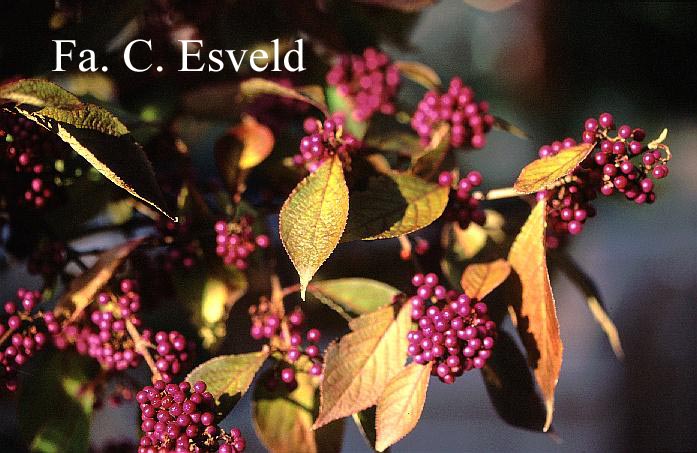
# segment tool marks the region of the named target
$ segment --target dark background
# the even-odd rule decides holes
[[[481,379],[473,373],[451,386],[431,384],[423,418],[413,433],[395,447],[393,451],[614,451],[697,450],[696,415],[697,404],[696,377],[697,209],[697,75],[697,5],[690,2],[523,2],[496,13],[482,12],[457,0],[446,0],[405,21],[403,15],[370,11],[365,16],[365,29],[347,33],[342,21],[312,15],[313,2],[221,2],[217,20],[207,14],[213,1],[187,6],[192,22],[207,25],[200,29],[228,48],[241,48],[247,40],[272,39],[294,27],[321,33],[341,47],[357,49],[376,41],[395,58],[416,59],[433,67],[444,80],[459,74],[482,98],[490,100],[493,112],[530,132],[532,139],[525,142],[501,132],[491,133],[487,148],[462,157],[463,168],[481,169],[490,188],[510,185],[521,167],[533,158],[538,146],[569,135],[578,135],[585,118],[610,110],[619,122],[645,128],[651,138],[667,127],[673,156],[670,177],[659,184],[656,204],[642,207],[617,199],[598,201],[599,214],[572,243],[569,251],[597,283],[621,334],[627,359],[619,363],[584,304],[582,295],[563,277],[552,278],[565,348],[554,422],[559,439],[511,428],[498,419],[488,400]],[[50,40],[61,34],[99,51],[146,2],[125,2],[117,7],[104,2],[101,16],[83,5],[80,25],[53,33],[47,27],[54,2],[2,2],[2,24],[0,28],[0,79],[21,75],[49,75],[53,56]],[[118,99],[124,106],[139,106],[145,92],[152,97],[198,84],[201,76],[173,75],[156,80],[144,76],[115,72],[124,82]],[[373,257],[363,245],[340,249],[322,270],[322,276],[366,275],[385,280],[393,278],[365,265]],[[95,444],[134,435],[134,407],[98,411],[93,427]],[[16,437],[13,400],[0,401],[0,440]],[[248,436],[250,452],[261,448],[252,433],[246,398],[230,419]],[[7,269],[0,274],[0,295],[5,297],[26,277]],[[367,451],[356,429],[347,423],[345,451]],[[327,2],[346,18],[356,7],[344,2]],[[306,58],[309,73],[325,68]],[[213,137],[204,137],[191,148],[209,146]],[[415,101],[421,92],[406,90],[405,99]],[[152,101],[167,113],[167,102]],[[249,30],[262,23],[257,37]],[[241,22],[250,22],[246,28],[235,28]],[[339,27],[335,37],[330,27]]]

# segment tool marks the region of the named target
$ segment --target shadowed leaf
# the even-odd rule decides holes
[[[376,406],[372,406],[368,408],[360,411],[353,414],[352,417],[357,427],[372,450],[375,450],[376,435]]]
[[[469,297],[481,300],[492,291],[505,281],[510,273],[510,265],[503,258],[498,260],[486,263],[469,264],[462,275],[461,282],[461,286]]]
[[[528,362],[532,369],[545,401],[547,415],[544,427],[545,432],[551,426],[554,404],[554,394],[561,367],[563,347],[560,336],[555,304],[549,279],[546,261],[544,241],[546,202],[541,200],[533,209],[510,250],[508,260],[511,266],[519,276],[522,287],[522,300],[519,307],[515,307],[518,331],[527,350]]]
[[[343,279],[327,280],[313,283],[309,289],[311,293],[328,298],[334,303],[338,305],[341,309],[354,315],[359,315],[371,312],[393,302],[393,297],[401,292],[387,284],[375,280],[364,278],[341,278]]]
[[[537,159],[523,168],[514,186],[517,192],[524,194],[531,193],[554,187],[558,181],[571,174],[583,160],[587,157],[594,147],[594,144],[581,143],[583,144],[562,150],[556,155],[549,157]]]
[[[279,222],[280,236],[283,244],[300,277],[301,297],[305,300],[305,290],[311,278],[336,247],[345,229],[349,208],[349,195],[341,164],[337,155],[324,161],[317,170],[301,181],[292,192],[281,209]]]
[[[140,145],[133,139],[125,125],[108,111],[96,105],[83,103],[73,95],[53,83],[38,79],[27,79],[0,86],[0,99],[6,99],[17,103],[14,109],[32,121],[54,133],[85,159],[103,175],[115,184],[134,196],[173,218],[165,209],[164,199],[155,178],[151,165]]]
[[[438,90],[441,85],[441,81],[437,73],[430,67],[424,64],[414,61],[395,61],[395,66],[399,69],[400,74],[429,90]]]
[[[440,216],[448,203],[449,188],[427,182],[417,177],[406,174],[390,173],[370,177],[365,190],[353,192],[350,198],[350,208],[346,230],[342,242],[360,239],[381,239],[398,237],[426,227]]]
[[[258,352],[242,354],[218,356],[203,363],[190,372],[185,380],[192,383],[201,380],[207,384],[207,389],[214,397],[219,404],[223,415],[227,414],[248,389],[256,374],[270,354],[266,349]]]
[[[361,3],[369,5],[392,9],[402,12],[408,13],[417,12],[435,3],[437,0],[353,0],[357,3]]]
[[[395,306],[388,306],[354,319],[348,324],[353,331],[346,335],[337,343],[331,343],[325,353],[325,366],[324,377],[321,384],[321,402],[319,414],[314,426],[318,428],[332,421],[352,414],[376,404],[385,387],[392,377],[402,369],[406,360],[406,351],[408,344],[406,336],[410,326],[410,307],[406,303],[400,310]]]
[[[384,390],[377,404],[376,421],[377,438],[375,446],[376,450],[381,452],[401,439],[414,429],[420,418],[424,405],[433,362],[429,361],[427,365],[412,363],[393,377]]]
[[[437,129],[432,138],[428,146],[424,149],[423,153],[416,155],[412,160],[412,173],[425,179],[431,179],[440,168],[450,149],[450,138],[449,127],[444,124]]]
[[[319,96],[318,91],[314,89],[304,91],[304,93],[300,91],[263,78],[250,78],[240,84],[240,89],[241,93],[244,97],[251,98],[261,95],[274,95],[294,99],[305,102],[315,107],[319,110],[326,116],[328,115],[328,108],[323,99],[310,96]]]
[[[493,352],[485,367],[481,371],[489,396],[497,412],[502,419],[511,425],[536,431],[543,431],[546,418],[546,411],[544,403],[536,391],[534,382],[525,358],[511,337],[504,331],[499,330]]]
[[[526,139],[530,139],[527,133],[518,127],[511,123],[499,117],[494,116],[494,120],[493,127],[506,132],[510,134],[519,138]]]
[[[112,277],[114,273],[124,261],[142,242],[144,238],[140,238],[129,241],[102,253],[95,264],[89,269],[82,274],[71,281],[68,291],[58,300],[58,308],[70,313],[70,319],[74,319],[92,302],[99,291]]]
[[[596,321],[606,335],[616,357],[621,360],[625,358],[619,334],[617,328],[607,312],[597,287],[590,276],[567,254],[561,252],[550,255],[554,263],[558,265],[565,274],[584,294],[588,307]]]

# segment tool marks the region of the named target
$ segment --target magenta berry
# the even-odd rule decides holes
[[[367,121],[374,113],[393,114],[395,110],[394,99],[400,86],[400,76],[398,68],[392,64],[387,55],[373,48],[366,48],[362,55],[341,55],[326,76],[326,80],[329,85],[335,86],[342,95],[351,99],[355,107],[352,114],[357,121]]]
[[[452,383],[466,371],[484,366],[490,355],[490,350],[493,346],[496,333],[496,324],[489,319],[487,305],[483,302],[471,299],[466,295],[447,291],[439,284],[436,274],[428,274],[422,279],[418,273],[412,280],[422,284],[417,286],[417,294],[407,299],[411,305],[427,308],[412,312],[412,319],[417,322],[418,328],[407,333],[409,344],[407,352],[416,363],[434,362],[432,373],[445,383]],[[430,291],[423,291],[426,286]]]
[[[477,171],[471,171],[457,183],[457,189],[451,189],[449,200],[444,214],[444,218],[449,221],[457,222],[462,229],[467,228],[471,222],[483,225],[486,221],[486,216],[485,212],[480,206],[480,200],[472,195],[472,190],[480,185],[483,180],[481,174]]]
[[[199,381],[192,386],[187,381],[177,385],[158,380],[151,386],[146,386],[135,395],[141,411],[141,428],[143,432],[138,449],[138,453],[148,453],[156,451],[239,452],[245,449],[245,441],[239,429],[233,427],[228,433],[218,426],[214,414],[216,410],[216,403],[211,393],[207,392],[205,383]]]
[[[305,131],[308,135],[301,139],[299,153],[293,156],[292,160],[296,166],[303,167],[313,173],[324,160],[333,155],[338,155],[346,169],[350,169],[351,155],[361,147],[361,143],[351,134],[343,130],[344,117],[339,114],[335,114],[330,118],[326,119],[323,123],[311,117],[305,120]]]
[[[226,265],[235,266],[238,270],[243,270],[247,269],[250,255],[258,248],[267,248],[270,242],[268,236],[264,235],[260,235],[256,236],[252,229],[253,219],[246,216],[241,218],[238,222],[232,222],[228,223],[222,220],[216,222],[214,227],[216,234],[216,254],[221,257]]]
[[[473,89],[465,85],[459,77],[455,77],[450,82],[447,93],[439,94],[432,91],[427,92],[419,104],[411,120],[411,125],[420,137],[424,145],[429,143],[436,129],[442,124],[447,123],[450,127],[451,138],[450,136],[451,146],[460,147],[464,146],[479,149],[484,147],[486,143],[486,134],[490,131],[494,123],[494,117],[488,113],[488,103],[484,101],[476,102]]]

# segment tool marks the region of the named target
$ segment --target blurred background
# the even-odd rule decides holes
[[[521,167],[535,157],[538,146],[580,132],[584,119],[609,110],[619,122],[644,128],[652,139],[666,126],[673,157],[670,176],[658,185],[656,204],[638,206],[621,199],[598,200],[598,214],[570,244],[569,252],[594,279],[619,330],[626,355],[624,362],[618,361],[584,303],[584,296],[561,275],[552,275],[565,349],[554,420],[556,437],[512,428],[499,419],[489,401],[482,381],[474,372],[450,386],[431,384],[423,417],[414,432],[392,449],[396,452],[456,451],[696,451],[697,369],[697,158],[697,4],[690,2],[575,2],[442,0],[418,13],[402,13],[368,5],[336,1],[229,1],[179,4],[178,28],[167,36],[182,39],[199,36],[209,48],[245,48],[246,44],[295,33],[310,40],[325,38],[329,47],[349,51],[376,44],[396,59],[417,60],[434,68],[444,81],[457,74],[475,89],[479,98],[489,100],[493,112],[526,130],[533,137],[526,142],[502,132],[491,132],[486,149],[459,154],[462,168],[476,168],[485,175],[488,188],[511,186]],[[72,39],[113,59],[121,56],[111,50],[127,37],[133,19],[145,9],[165,8],[169,2],[124,1],[120,2],[3,2],[0,35],[0,80],[18,76],[42,75],[52,77],[53,53],[50,39]],[[131,112],[162,119],[183,106],[174,106],[172,99],[205,83],[222,83],[213,94],[224,94],[224,83],[245,74],[181,74],[143,75],[116,71],[109,74],[117,80],[114,100]],[[366,276],[398,284],[408,272],[408,266],[381,263],[376,251],[399,250],[395,240],[379,245],[343,245],[322,269],[319,277]],[[124,438],[135,439],[135,406],[98,410],[92,428],[95,447]],[[210,148],[226,124],[222,122],[190,134],[187,141],[199,173],[211,172]],[[20,451],[13,399],[0,400],[0,445],[2,451]],[[229,418],[248,436],[248,451],[263,451],[250,426],[249,402],[246,397]],[[31,280],[11,265],[0,272],[0,296],[7,297],[19,285]],[[345,452],[369,451],[353,423],[346,423]],[[319,81],[327,66],[320,59],[321,50],[313,46],[317,55],[306,55],[307,78]],[[402,95],[404,104],[415,103],[424,91],[408,84]],[[223,112],[234,107],[214,96]]]

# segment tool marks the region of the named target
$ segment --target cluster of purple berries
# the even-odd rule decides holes
[[[538,200],[546,199],[548,207],[548,224],[546,234],[546,245],[550,248],[558,247],[567,234],[576,235],[582,232],[586,220],[597,214],[591,203],[600,194],[608,197],[616,192],[624,194],[625,198],[639,204],[655,202],[654,179],[661,179],[668,175],[667,162],[669,158],[660,147],[653,149],[642,143],[647,136],[643,129],[622,125],[617,130],[617,135],[613,137],[607,134],[615,128],[613,116],[608,113],[603,113],[597,118],[586,119],[582,136],[583,143],[591,143],[595,145],[591,153],[562,185],[550,190],[538,192],[537,196]],[[543,159],[557,154],[562,150],[576,146],[576,141],[570,138],[540,147],[538,154]],[[632,162],[633,158],[639,162]]]
[[[160,373],[162,380],[167,383],[172,382],[174,375],[178,375],[181,371],[183,363],[186,363],[189,359],[190,351],[193,345],[189,343],[183,335],[176,331],[164,332],[166,331],[158,331],[154,336],[156,353],[154,357],[156,367]],[[143,338],[149,340],[150,336],[147,330],[143,334]]]
[[[234,265],[237,269],[244,270],[248,267],[248,259],[251,253],[255,251],[257,247],[264,249],[268,247],[270,243],[269,236],[262,234],[255,236],[252,228],[253,220],[251,217],[244,216],[237,222],[226,222],[222,220],[216,222],[214,227],[216,234],[216,254],[223,258],[223,262],[227,265]]]
[[[472,190],[480,186],[483,180],[482,175],[477,171],[470,171],[466,176],[458,181],[456,188],[452,189],[453,179],[453,175],[449,172],[443,172],[439,175],[438,184],[444,187],[451,187],[451,192],[447,206],[444,215],[445,220],[457,222],[461,229],[466,229],[472,221],[479,225],[484,225],[486,221],[486,213],[480,206],[480,199],[472,195]]]
[[[55,167],[55,161],[60,160],[65,160],[69,153],[69,148],[52,133],[19,114],[8,112],[0,112],[0,167],[4,167],[12,173],[9,184],[7,189],[19,205],[40,208],[53,198],[57,189],[56,180],[61,176]]]
[[[459,294],[440,285],[435,273],[413,275],[412,283],[416,288],[416,294],[409,298],[408,302],[411,306],[411,318],[418,323],[418,328],[409,332],[407,336],[409,342],[408,353],[415,363],[423,364],[433,362],[432,374],[438,376],[442,382],[450,384],[465,372],[475,368],[482,368],[491,355],[497,333],[496,324],[487,316],[488,308],[484,302],[469,298],[466,294]]]
[[[206,390],[206,383],[199,381],[193,384],[183,382],[177,385],[158,380],[151,386],[146,386],[135,395],[141,411],[141,428],[144,433],[139,442],[138,453],[183,452],[207,452],[230,453],[245,451],[246,442],[239,429],[233,427],[228,434],[218,426],[215,415],[216,405],[212,394]]]
[[[249,312],[252,322],[250,333],[251,337],[257,340],[267,339],[273,342],[277,338],[283,352],[282,363],[287,364],[278,369],[277,375],[270,378],[266,383],[267,387],[272,388],[276,386],[279,380],[285,384],[289,389],[293,389],[297,384],[295,377],[296,371],[294,366],[304,355],[311,364],[308,373],[312,376],[321,376],[323,369],[323,363],[318,343],[321,338],[321,333],[317,328],[304,329],[305,315],[300,307],[296,307],[291,313],[281,317],[271,312],[270,303],[263,299],[260,303],[250,307]]]
[[[344,120],[342,114],[334,114],[323,122],[313,117],[306,118],[303,124],[304,131],[308,134],[301,139],[299,153],[293,156],[292,160],[294,165],[298,167],[304,167],[312,174],[327,157],[337,154],[346,168],[350,168],[351,154],[361,147],[361,142],[355,137],[343,130]]]
[[[336,63],[325,76],[328,84],[336,87],[340,94],[351,99],[354,104],[353,117],[358,121],[367,121],[374,113],[393,114],[395,110],[394,99],[400,86],[400,74],[398,68],[392,64],[388,55],[373,48],[366,48],[362,55],[341,55]]]
[[[156,225],[161,238],[167,250],[160,257],[161,261],[160,264],[165,271],[170,272],[175,269],[179,268],[184,269],[191,269],[197,262],[199,254],[199,248],[197,243],[190,233],[190,223],[187,221],[174,222],[164,216],[160,216]]]
[[[16,377],[18,368],[25,364],[32,355],[46,344],[49,339],[49,328],[54,331],[61,329],[53,317],[38,311],[32,313],[38,304],[42,302],[41,294],[37,291],[30,291],[20,287],[17,291],[15,300],[6,301],[3,308],[3,313],[0,317],[0,370],[0,380],[7,391],[14,392],[17,388],[17,382]]]
[[[465,146],[480,149],[486,145],[486,135],[491,129],[495,120],[489,112],[488,102],[484,101],[477,102],[472,88],[464,84],[459,77],[454,77],[450,82],[447,93],[439,94],[430,90],[419,103],[411,121],[411,125],[421,139],[422,144],[425,145],[429,143],[435,131],[441,124],[446,123],[450,125],[450,142],[453,147],[460,147]]]

